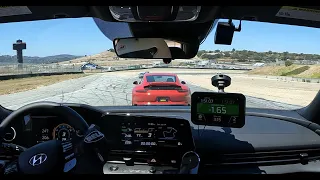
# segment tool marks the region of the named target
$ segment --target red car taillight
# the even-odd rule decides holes
[[[188,92],[188,90],[184,89],[179,89],[178,92]]]
[[[144,93],[148,91],[144,89],[142,90],[135,90],[137,91],[135,92]]]

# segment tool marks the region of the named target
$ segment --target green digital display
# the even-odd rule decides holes
[[[209,114],[220,114],[234,116],[238,116],[239,114],[239,105],[221,104],[212,104],[198,103],[197,106],[197,111],[198,113]]]
[[[239,128],[243,127],[245,123],[245,102],[246,100],[244,95],[235,93],[227,93],[205,92],[194,92],[191,97],[191,116],[193,124],[203,125]]]

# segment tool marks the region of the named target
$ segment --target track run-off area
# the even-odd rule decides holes
[[[180,79],[186,81],[192,92],[199,91],[216,91],[216,88],[211,85],[211,77],[219,72],[228,75],[232,78],[231,85],[224,90],[227,92],[233,92],[242,93],[246,96],[247,102],[246,107],[280,109],[294,109],[308,105],[320,89],[320,83],[289,82],[259,77],[252,77],[244,72],[246,71],[230,70],[198,69],[184,69],[158,68],[156,69],[150,69],[97,73],[93,73],[87,76],[76,79],[67,80],[54,84],[46,86],[41,86],[35,89],[17,93],[0,95],[0,105],[9,109],[16,109],[31,102],[44,101],[52,101],[62,103],[75,103],[86,104],[94,106],[131,106],[132,90],[134,86],[133,81],[138,80],[138,74],[145,71],[154,72],[169,72],[176,73]]]

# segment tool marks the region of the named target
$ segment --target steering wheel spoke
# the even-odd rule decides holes
[[[63,172],[68,172],[76,166],[77,160],[75,154],[74,147],[72,141],[65,141],[61,143],[63,154],[65,162],[64,165]]]

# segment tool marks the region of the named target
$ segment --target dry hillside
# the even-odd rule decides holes
[[[128,59],[118,58],[116,54],[113,52],[108,51],[104,51],[104,52],[97,54],[79,58],[75,59],[69,61],[61,62],[61,64],[83,64],[87,62],[91,62],[101,66],[114,66],[118,65],[120,66],[125,65],[129,65],[148,64],[152,64],[152,60],[144,60],[144,61],[133,59]]]
[[[308,78],[320,78],[320,65],[292,65],[290,66],[268,66],[257,68],[248,72],[248,74],[266,75],[281,76],[301,77]]]
[[[150,65],[157,61],[163,61],[160,59],[132,59],[118,58],[117,55],[113,52],[108,51],[104,51],[104,52],[97,54],[79,58],[68,61],[60,62],[60,64],[83,64],[87,62],[91,62],[101,66],[116,66],[131,65],[150,64]],[[171,63],[174,65],[179,64],[177,63],[182,61],[181,60],[177,60],[179,59],[175,60]],[[195,58],[191,58],[193,59],[197,59],[197,55]]]
[[[69,61],[61,62],[61,64],[73,63],[76,64],[80,63],[81,64],[86,62],[105,61],[111,61],[116,60],[113,58],[117,57],[115,53],[114,52],[106,51],[98,54],[88,56],[75,59]]]

